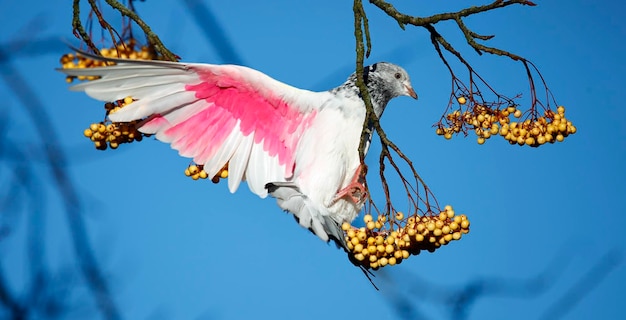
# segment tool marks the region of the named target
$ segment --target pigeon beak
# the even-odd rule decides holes
[[[418,97],[413,88],[409,85],[405,85],[406,93],[409,96],[415,99],[419,98]]]

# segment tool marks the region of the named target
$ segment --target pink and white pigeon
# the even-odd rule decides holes
[[[334,240],[339,245],[344,246],[344,237],[340,225],[355,219],[363,204],[364,186],[359,180],[361,166],[358,151],[366,110],[356,85],[356,75],[352,74],[345,83],[329,91],[315,92],[293,87],[278,81],[260,72],[243,66],[114,59],[105,59],[117,63],[107,67],[59,70],[70,76],[97,76],[101,78],[73,86],[70,90],[83,91],[93,98],[103,101],[115,101],[131,95],[135,101],[109,116],[112,122],[126,122],[143,119],[138,128],[140,132],[155,135],[158,140],[168,143],[182,156],[192,158],[195,163],[202,164],[209,177],[215,175],[228,163],[228,187],[233,194],[245,180],[250,190],[262,198],[269,194],[276,198],[279,207],[293,214],[301,226],[308,229],[324,241]],[[381,62],[364,68],[364,76],[376,115],[380,117],[390,99],[403,95],[418,98],[404,69],[391,63]],[[88,55],[96,60],[104,58]]]

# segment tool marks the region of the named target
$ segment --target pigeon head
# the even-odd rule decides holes
[[[395,97],[404,96],[409,96],[417,100],[417,96],[411,84],[409,75],[402,67],[388,62],[380,62],[369,66],[364,67],[363,73],[365,82],[369,92],[376,115],[380,117],[389,101]],[[353,73],[343,85],[333,91],[349,90],[360,96],[358,87],[356,85],[356,73]]]
[[[364,79],[370,89],[377,88],[381,88],[392,98],[405,95],[417,99],[417,96],[410,82],[410,77],[404,69],[394,64],[385,62],[380,62],[364,68]]]

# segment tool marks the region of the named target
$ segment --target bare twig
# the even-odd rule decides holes
[[[127,7],[115,0],[106,0],[107,4],[120,13],[123,17],[127,17],[134,22],[141,28],[150,44],[159,55],[170,61],[178,61],[177,56],[164,46],[157,34],[153,32],[149,26],[140,18],[132,8]],[[74,0],[73,5],[73,13],[72,24],[75,35],[81,39],[95,54],[99,54],[99,50],[85,29],[80,18],[80,0]],[[115,44],[116,38],[121,40],[121,36],[117,32],[106,20],[99,9],[98,4],[95,0],[88,0],[91,10],[96,16],[101,27],[109,33],[111,37],[111,41]]]

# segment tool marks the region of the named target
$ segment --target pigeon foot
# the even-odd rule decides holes
[[[367,190],[364,185],[361,181],[361,174],[364,165],[360,165],[357,169],[352,179],[350,184],[338,191],[338,192],[333,199],[333,203],[344,197],[349,197],[356,205],[363,203],[366,199],[368,195]]]

